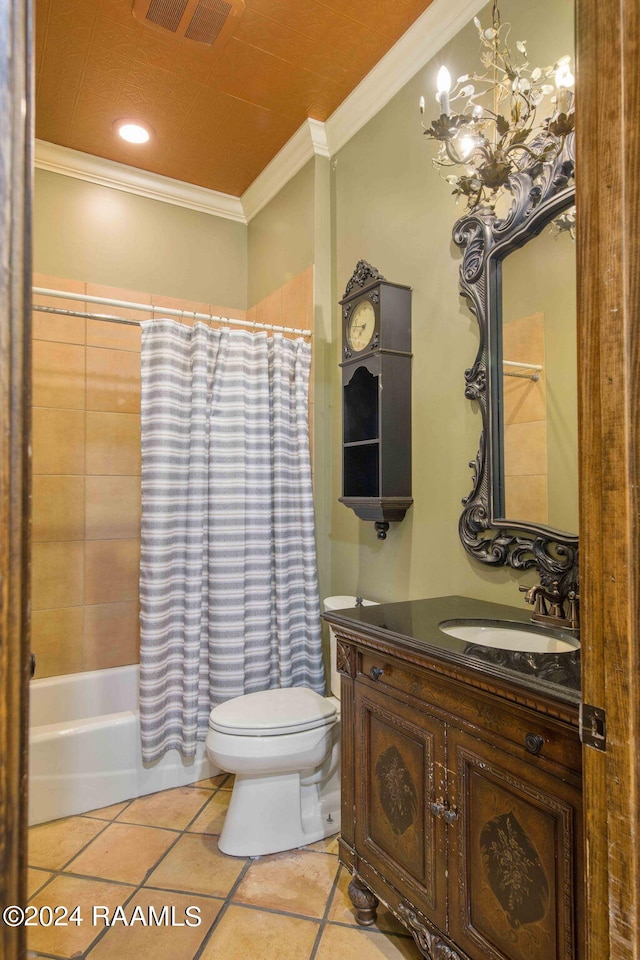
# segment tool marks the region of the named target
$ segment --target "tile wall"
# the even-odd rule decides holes
[[[526,518],[530,521],[544,524],[548,523],[547,416],[547,404],[545,370],[539,372],[537,381],[523,377],[503,376],[504,396],[505,506],[506,517],[515,519]],[[544,369],[545,358],[544,337],[544,313],[536,313],[507,322],[503,326],[503,357],[508,360],[541,365]],[[529,374],[533,372],[505,365],[505,371],[521,374]]]
[[[32,647],[37,659],[36,678],[136,663],[139,659],[140,443],[140,332],[139,328],[71,317],[64,317],[33,311],[33,406]],[[313,317],[313,276],[311,267],[246,313],[249,319],[310,329]],[[223,307],[35,274],[34,286],[174,308],[244,318],[245,312]],[[37,303],[85,311],[86,303],[38,296]],[[137,319],[142,315],[115,308],[90,305],[87,309]]]

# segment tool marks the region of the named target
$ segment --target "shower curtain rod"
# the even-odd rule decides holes
[[[152,320],[156,313],[163,317],[174,317],[220,323],[224,325],[237,325],[309,337],[313,336],[311,331],[284,326],[268,324],[255,321],[230,318],[190,311],[138,303],[38,287],[34,287],[32,292],[36,296],[44,296],[140,311],[152,314]],[[32,309],[39,312],[50,313],[58,315],[71,316],[136,326],[141,322],[109,315],[70,310],[62,308],[33,304]]]

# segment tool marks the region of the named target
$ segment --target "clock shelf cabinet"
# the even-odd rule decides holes
[[[379,539],[385,539],[389,524],[403,519],[412,502],[411,491],[411,288],[389,282],[370,264],[360,260],[341,301],[343,332],[342,388],[343,432],[343,494],[340,501],[353,510],[360,519],[374,522]]]

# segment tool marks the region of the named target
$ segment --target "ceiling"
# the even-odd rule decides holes
[[[221,49],[167,38],[132,17],[132,0],[36,0],[36,136],[40,139],[239,197],[307,118],[324,121],[428,6],[431,0],[249,0],[229,42]],[[111,124],[121,117],[136,117],[149,123],[156,134],[148,144],[133,147],[116,137]]]

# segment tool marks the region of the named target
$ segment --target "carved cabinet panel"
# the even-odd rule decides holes
[[[457,812],[456,829],[450,832],[450,856],[457,864],[458,882],[451,885],[450,936],[472,958],[499,960],[572,960],[576,957],[575,900],[576,895],[575,872],[581,860],[578,841],[580,836],[580,793],[575,787],[479,739],[473,738],[454,728],[448,728],[448,763],[452,780],[451,795]]]
[[[445,776],[443,723],[407,706],[389,700],[383,693],[356,683],[356,720],[359,748],[356,753],[356,848],[374,868],[383,873],[396,888],[437,923],[444,924],[446,915],[446,840],[443,822],[432,811],[439,809],[446,789]]]
[[[342,681],[343,816],[340,858],[354,873],[352,888],[358,923],[373,923],[377,898],[382,899],[411,931],[423,955],[430,960],[578,960],[582,957],[582,835],[580,775],[576,755],[577,729],[571,708],[560,717],[497,697],[494,716],[486,690],[461,685],[462,674],[451,680],[386,652],[368,650],[365,638],[351,647],[350,672]],[[416,679],[406,690],[405,676]],[[523,739],[522,730],[535,731]]]

